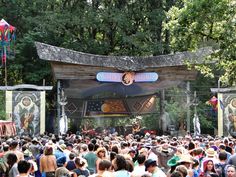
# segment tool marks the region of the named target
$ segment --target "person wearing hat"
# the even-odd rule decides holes
[[[176,147],[171,146],[167,143],[163,143],[165,144],[161,144],[163,145],[158,149],[153,148],[151,149],[154,154],[156,154],[158,158],[158,165],[164,170],[166,170],[163,172],[167,172],[170,168],[167,164],[167,161],[172,158],[175,153],[176,153],[177,149]]]
[[[67,160],[66,155],[64,151],[66,149],[66,145],[64,144],[60,144],[62,145],[58,145],[56,149],[54,150],[54,154],[56,158],[57,166],[60,167],[64,165],[64,164]]]
[[[180,160],[177,162],[182,165],[183,165],[188,169],[190,169],[191,164],[195,164],[194,163],[192,156],[189,154],[183,154],[180,156]]]
[[[145,171],[147,171],[153,175],[150,177],[166,177],[166,174],[158,167],[157,166],[157,162],[155,160],[149,159],[145,161]]]
[[[203,169],[203,165],[205,161],[212,160],[215,166],[216,163],[218,163],[218,160],[216,156],[217,154],[216,150],[215,152],[213,148],[208,148],[206,151],[206,157],[202,159],[201,166],[201,171],[205,170]]]
[[[167,161],[167,165],[171,168],[170,169],[167,173],[167,176],[171,176],[169,175],[172,174],[174,171],[177,165],[179,165],[179,163],[178,163],[180,159],[180,157],[176,155],[175,154],[172,158]]]
[[[96,163],[96,171],[98,171],[98,169],[100,161],[106,159],[106,149],[103,147],[99,147],[96,151],[97,158]]]
[[[58,147],[58,148],[60,152],[61,153],[59,158],[57,158],[57,162],[60,161],[61,161],[61,165],[57,165],[60,166],[66,164],[64,163],[70,160],[69,155],[71,152],[72,151],[68,150],[68,145],[62,144]]]
[[[35,137],[34,136],[33,141],[32,139],[30,146],[29,144],[29,149],[32,153],[34,157],[35,159],[36,157],[36,155],[39,154],[40,149],[44,146],[38,141],[39,140]]]

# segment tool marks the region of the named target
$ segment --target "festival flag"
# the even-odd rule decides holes
[[[126,108],[122,99],[105,99],[103,100],[90,100],[86,101],[86,103],[85,116],[89,117],[104,116],[116,115],[117,116],[127,115],[128,112]]]
[[[223,102],[221,101],[223,100],[219,100],[220,106],[220,107],[223,111],[225,107]]]
[[[1,44],[0,52],[2,60],[2,65],[4,65],[6,64],[7,54],[8,56],[11,52],[11,45],[12,41],[14,44],[15,40],[15,34],[16,28],[13,26],[9,24],[3,19],[0,22],[0,46]]]
[[[217,97],[213,96],[211,99],[206,102],[206,104],[211,105],[214,111],[217,111],[218,107],[218,101]]]

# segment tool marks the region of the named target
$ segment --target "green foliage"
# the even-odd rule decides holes
[[[6,119],[5,106],[5,93],[2,91],[0,91],[0,120],[5,120]]]
[[[171,45],[174,51],[194,50],[200,47],[207,46],[211,46],[215,49],[215,53],[211,56],[210,60],[214,61],[215,65],[206,65],[197,68],[203,73],[207,75],[211,75],[216,71],[223,71],[221,81],[228,85],[234,85],[236,78],[236,69],[235,54],[236,48],[235,44],[236,40],[236,5],[234,0],[194,0],[190,1],[184,1],[184,5],[180,7],[172,7],[168,14],[169,20],[165,27],[170,30],[171,36]]]
[[[198,104],[196,108],[197,114],[198,115],[201,126],[201,130],[203,134],[212,134],[213,130],[213,129],[217,127],[216,123],[211,115],[211,107],[206,105],[206,101],[208,101],[212,96],[213,95],[209,91],[213,81],[208,79],[204,80],[201,76],[197,80],[191,83],[191,90],[195,90],[197,94],[197,101],[196,101]],[[188,106],[186,101],[187,101],[186,97],[187,99],[186,89],[183,87],[175,87],[165,91],[166,98],[165,107],[165,111],[168,112],[168,113],[173,124],[177,125],[183,123],[186,127],[187,116],[187,112]],[[193,128],[194,106],[194,96],[193,91],[189,93],[190,95],[190,126],[191,132],[193,132]],[[198,87],[201,82],[202,87]]]

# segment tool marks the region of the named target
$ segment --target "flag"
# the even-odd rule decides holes
[[[214,111],[217,111],[218,107],[218,101],[217,97],[213,96],[211,99],[206,102],[208,105],[211,105]]]
[[[9,24],[3,19],[0,22],[0,43],[1,49],[0,49],[2,61],[2,65],[6,64],[7,53],[8,54],[10,54],[11,44],[12,41],[14,44],[15,38],[15,29],[16,31],[15,27]]]
[[[100,112],[101,111],[101,107],[104,102],[105,101],[87,101],[87,111],[92,112]]]
[[[127,115],[128,113],[128,112],[124,104],[124,101],[121,99],[107,99],[105,100],[90,100],[86,101],[85,108],[86,106],[85,112],[85,116],[92,116],[90,117],[97,116],[112,116]]]
[[[219,100],[220,103],[220,107],[223,111],[225,107],[223,102],[221,101],[223,100]]]

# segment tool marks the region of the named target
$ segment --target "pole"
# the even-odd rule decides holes
[[[60,94],[61,86],[60,80],[58,80],[57,83],[57,116],[55,133],[59,135],[60,133],[60,128],[59,130],[60,123],[60,119],[61,111],[60,107],[61,108],[59,103],[60,101],[60,96],[61,92]]]
[[[7,80],[7,64],[5,60],[5,86],[7,86],[8,85]]]
[[[187,131],[190,132],[190,83],[191,82],[187,81]]]
[[[162,121],[165,110],[165,104],[164,106],[165,102],[165,90],[164,89],[159,92],[161,92],[160,97],[160,116],[159,120],[158,129],[161,131],[158,133],[162,133],[160,132],[164,133],[162,125],[163,125],[163,119]]]
[[[197,100],[197,95],[195,90],[194,92],[194,113],[197,117],[197,101],[196,98]]]

